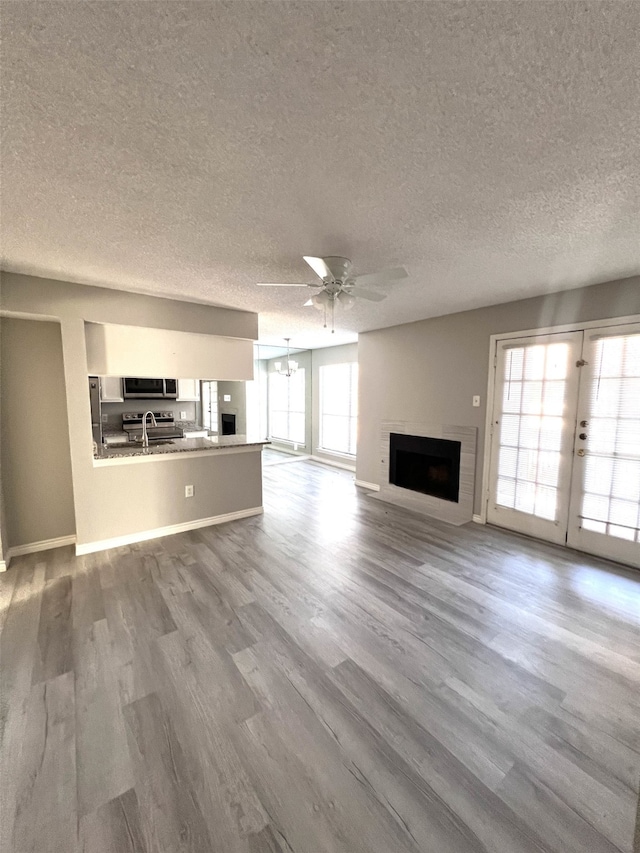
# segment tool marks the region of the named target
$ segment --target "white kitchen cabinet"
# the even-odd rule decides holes
[[[200,382],[196,379],[178,379],[178,401],[200,401]]]
[[[122,378],[113,376],[100,376],[100,394],[102,402],[124,402]]]

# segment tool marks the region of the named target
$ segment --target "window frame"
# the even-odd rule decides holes
[[[318,383],[319,387],[318,400],[318,451],[352,460],[356,458],[357,452],[358,406],[358,391],[359,373],[357,360],[332,364],[320,365],[318,373]],[[349,368],[349,378],[348,409],[346,413],[325,412],[324,396],[326,392],[324,384],[327,380],[328,373],[332,370],[345,367]],[[335,417],[345,419],[347,423],[348,449],[338,449],[326,446],[324,436],[325,430],[324,421],[325,417]]]
[[[268,405],[267,409],[268,425],[268,436],[270,440],[278,443],[294,445],[301,447],[306,447],[307,439],[306,371],[304,367],[300,367],[290,378],[273,370],[268,372]],[[286,384],[287,391],[286,398],[287,405],[286,409],[273,409],[273,402],[274,394],[272,388],[272,383],[278,381]],[[274,435],[273,430],[274,414],[286,415],[287,436]],[[291,415],[302,415],[303,421],[302,438],[292,437]],[[292,408],[291,392],[296,389],[300,395],[300,399],[293,402],[299,408]]]

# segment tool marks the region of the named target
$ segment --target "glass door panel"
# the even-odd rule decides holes
[[[640,324],[586,330],[578,409],[571,508],[567,540],[569,546],[640,567]]]
[[[583,332],[572,332],[499,342],[496,360],[496,385],[494,398],[488,522],[551,541],[564,543],[568,518],[572,449],[578,386],[576,362],[580,356]]]

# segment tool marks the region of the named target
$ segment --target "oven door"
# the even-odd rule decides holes
[[[161,398],[165,398],[165,380],[153,378],[140,378],[124,377],[123,383],[124,385],[124,397],[130,399]]]

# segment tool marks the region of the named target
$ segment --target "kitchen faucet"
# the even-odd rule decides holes
[[[154,414],[151,410],[144,413],[142,420],[142,441],[143,447],[149,447],[149,441],[147,429],[147,417],[151,415],[151,427],[157,427],[157,422]]]

